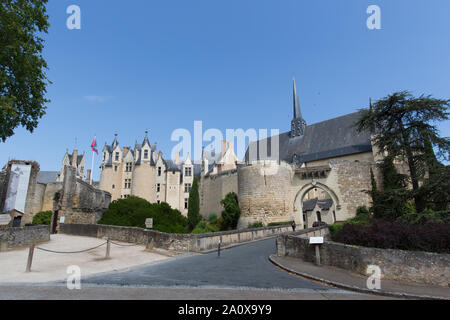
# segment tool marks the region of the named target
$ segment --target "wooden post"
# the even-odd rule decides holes
[[[316,244],[314,245],[315,247],[315,251],[316,265],[320,266],[321,265],[320,258],[320,247],[319,249],[320,244]]]
[[[31,268],[33,257],[35,245],[34,241],[30,246],[29,251],[28,259],[27,263],[26,270],[27,273],[31,272]]]
[[[219,240],[218,249],[218,257],[220,257],[221,245],[221,239]]]
[[[108,236],[107,241],[106,255],[105,257],[106,259],[110,258],[110,239]]]

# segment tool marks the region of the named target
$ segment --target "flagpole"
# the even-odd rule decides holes
[[[94,171],[94,156],[95,158],[94,149],[96,147],[92,147],[91,145],[92,153],[92,162],[91,169],[90,182],[89,182],[92,186],[92,179]],[[94,141],[96,144],[96,134],[94,137]]]
[[[95,155],[93,150],[92,153],[92,163],[91,170],[90,181],[91,186],[92,184],[92,179],[94,167],[94,159]]]

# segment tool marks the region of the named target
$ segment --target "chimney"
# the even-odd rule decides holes
[[[78,153],[77,149],[75,149],[73,150],[72,159],[72,164],[70,164],[74,167],[77,167],[77,161]]]
[[[90,183],[91,179],[91,169],[89,169],[87,170],[86,181]]]
[[[160,150],[157,155],[157,159],[161,159],[162,157],[162,153]]]

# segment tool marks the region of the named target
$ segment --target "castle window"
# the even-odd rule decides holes
[[[191,189],[191,184],[190,183],[186,183],[185,186],[185,193],[189,193]]]
[[[127,164],[126,162],[126,170],[124,171],[128,172],[131,172],[132,170],[132,162],[128,162]]]
[[[148,157],[148,150],[144,150],[144,159],[147,159]]]
[[[157,185],[157,192],[161,192],[160,191],[161,184],[159,182]]]
[[[184,201],[184,209],[188,209],[188,198],[185,198]]]
[[[118,166],[114,166],[114,171],[117,172]]]
[[[116,152],[115,155],[115,161],[119,161],[119,152]]]
[[[158,176],[161,176],[162,168],[160,167],[158,167]]]
[[[317,221],[321,222],[322,221],[321,217],[321,213],[318,211],[316,212],[317,216]]]
[[[125,183],[124,188],[126,189],[130,189],[131,187],[131,179],[125,179]]]
[[[113,183],[112,188],[113,189],[115,189],[115,185]]]
[[[186,169],[185,167],[185,175],[188,177],[192,176],[192,169],[191,167],[187,167]]]
[[[160,204],[162,202],[159,200],[157,200],[157,203]]]

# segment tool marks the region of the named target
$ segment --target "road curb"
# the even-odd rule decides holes
[[[349,290],[367,294],[373,294],[377,295],[394,297],[399,298],[413,299],[428,300],[449,300],[448,298],[437,296],[419,295],[407,293],[386,291],[384,290],[374,290],[357,287],[322,278],[305,273],[296,271],[287,267],[276,261],[276,260],[272,257],[276,255],[270,255],[268,258],[269,261],[276,266],[290,273],[306,278],[317,281],[322,282],[335,287]]]

